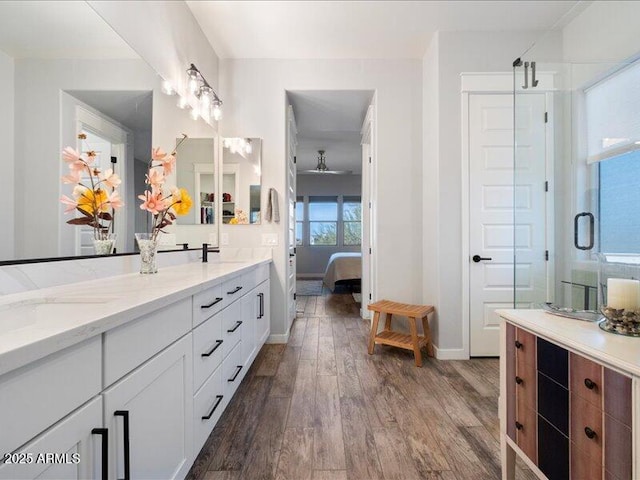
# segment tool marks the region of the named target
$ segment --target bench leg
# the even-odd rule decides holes
[[[434,357],[434,353],[432,341],[431,337],[429,324],[427,315],[422,318],[422,322],[423,328],[426,344],[427,349],[427,353],[429,357]]]
[[[415,363],[417,367],[422,367],[422,360],[419,340],[417,332],[416,319],[413,317],[409,317],[409,323],[411,334],[412,340],[415,359]]]
[[[375,337],[377,334],[380,312],[376,311],[374,313],[373,321],[370,334],[368,348],[368,352],[370,355],[373,354],[375,345]]]
[[[390,313],[386,313],[385,321],[385,325],[384,329],[387,331],[389,331],[391,330],[391,326],[392,314]]]

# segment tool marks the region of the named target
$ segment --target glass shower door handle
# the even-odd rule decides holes
[[[589,212],[581,212],[574,217],[574,245],[577,249],[586,251],[590,250],[594,247],[595,225],[595,218],[593,214]],[[580,245],[579,238],[579,219],[582,217],[589,217],[589,243],[586,245]]]
[[[493,259],[490,257],[482,257],[479,255],[474,255],[472,258],[473,262],[478,263],[481,261],[490,261]]]

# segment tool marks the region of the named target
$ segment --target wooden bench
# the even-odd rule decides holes
[[[426,345],[428,356],[434,357],[428,320],[428,314],[436,309],[430,305],[417,305],[405,304],[384,300],[369,304],[367,309],[374,312],[368,347],[368,353],[373,355],[375,344],[383,344],[411,350],[414,352],[416,366],[422,367],[421,347]],[[407,316],[411,334],[405,334],[391,330],[391,323],[392,315]],[[384,330],[377,334],[380,314],[386,313]],[[417,332],[416,319],[421,319],[425,336],[419,336]]]

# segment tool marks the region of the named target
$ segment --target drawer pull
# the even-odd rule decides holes
[[[236,331],[240,326],[241,324],[242,326],[242,321],[236,321],[236,325],[231,329],[227,330],[228,333],[232,333]]]
[[[129,423],[129,411],[125,410],[119,410],[114,412],[114,416],[122,416],[123,418],[124,442],[123,441],[124,455],[124,480],[131,480],[130,471],[130,446]]]
[[[232,378],[228,379],[228,382],[234,382],[239,374],[243,367],[243,366],[240,365],[236,367],[237,369],[237,370],[233,376]]]
[[[521,430],[523,429],[523,425],[520,423],[516,421],[515,424],[515,426],[517,430]]]
[[[585,377],[584,384],[587,389],[594,390],[592,389],[596,388],[596,383],[591,380],[592,379],[586,378]]]
[[[102,437],[101,454],[101,480],[108,480],[108,465],[109,461],[108,448],[108,428],[93,428],[91,432],[92,435],[99,435]]]
[[[517,349],[521,349],[523,346],[524,345],[520,342],[516,340],[515,342],[515,346]]]
[[[216,340],[216,343],[214,347],[209,351],[201,354],[201,357],[208,357],[212,355],[215,351],[223,342],[223,340]]]
[[[216,399],[217,399],[212,408],[207,415],[201,417],[202,420],[207,420],[211,418],[215,411],[217,409],[223,398],[223,396],[221,395],[216,395]]]
[[[585,427],[584,431],[585,431],[586,436],[590,439],[593,439],[597,437],[597,433],[589,427]]]
[[[515,382],[520,385],[521,384],[523,383],[523,379],[521,377],[517,376],[515,378]]]
[[[257,318],[260,319],[264,317],[264,293],[260,293],[258,294],[259,300],[259,313]]]
[[[223,298],[217,297],[213,302],[207,305],[201,305],[200,309],[206,309],[210,308],[223,300]]]
[[[226,293],[230,295],[231,295],[236,293],[242,289],[244,287],[240,286],[238,286],[233,290]]]

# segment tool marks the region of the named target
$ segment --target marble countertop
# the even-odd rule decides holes
[[[233,277],[254,266],[271,262],[271,258],[226,260],[207,263],[189,263],[160,269],[158,273],[153,275],[127,274],[8,295],[0,297],[0,375],[128,322],[134,319],[199,292]]]
[[[630,337],[609,333],[601,330],[596,322],[589,322],[556,316],[541,310],[518,309],[520,310],[497,310],[498,315],[514,324],[551,341],[562,345],[571,350],[588,355],[601,363],[632,375],[640,376],[640,337]]]

